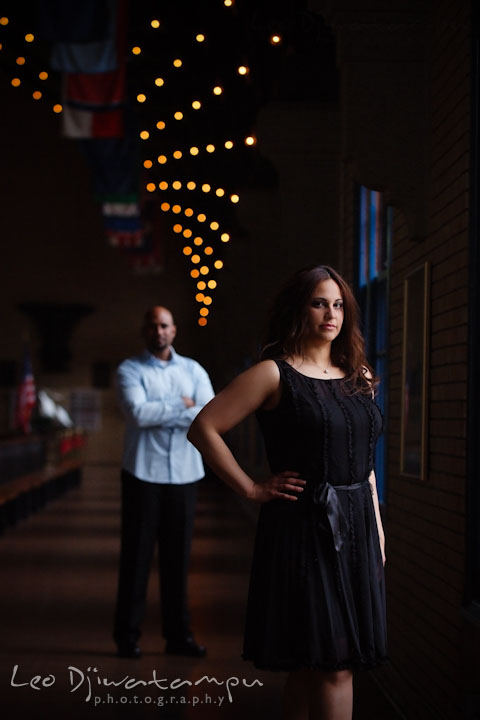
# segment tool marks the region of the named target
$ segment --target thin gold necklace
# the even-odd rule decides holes
[[[310,361],[313,364],[321,369],[322,369],[322,366],[307,356],[306,355],[306,359]],[[326,365],[328,366],[324,368],[323,371],[324,374],[329,374],[330,371],[329,370],[330,365]]]

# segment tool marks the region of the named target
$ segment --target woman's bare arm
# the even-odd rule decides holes
[[[377,492],[375,472],[372,470],[370,474],[369,479],[374,507],[377,526],[380,543],[383,564],[385,565],[386,560],[385,549],[385,536],[380,512],[378,495]]]
[[[276,363],[267,359],[252,367],[240,375],[203,408],[193,423],[188,434],[188,439],[199,449],[207,463],[218,476],[242,496],[261,502],[280,497],[291,500],[297,500],[296,496],[287,492],[301,492],[304,481],[299,478],[297,472],[287,470],[272,477],[264,483],[257,483],[243,471],[221,436],[241,422],[246,417],[271,399],[278,391],[280,383],[280,375]]]

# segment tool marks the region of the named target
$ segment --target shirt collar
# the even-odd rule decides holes
[[[171,355],[170,360],[166,361],[160,360],[157,358],[146,349],[144,351],[142,356],[147,363],[159,367],[164,368],[174,364],[178,364],[178,357],[176,352],[172,346],[170,347]]]

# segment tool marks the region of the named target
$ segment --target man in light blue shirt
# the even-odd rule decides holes
[[[117,388],[120,405],[126,418],[126,428],[122,470],[122,530],[119,580],[114,629],[114,637],[120,657],[141,657],[141,651],[137,644],[144,612],[148,579],[155,546],[158,539],[159,567],[161,586],[162,621],[167,653],[202,657],[207,650],[195,642],[191,631],[187,595],[187,579],[196,495],[196,483],[205,475],[201,455],[187,439],[187,432],[194,418],[214,394],[207,372],[194,360],[177,354],[171,345],[177,332],[170,310],[157,305],[145,313],[143,332],[146,348],[142,355],[125,360],[117,369]]]

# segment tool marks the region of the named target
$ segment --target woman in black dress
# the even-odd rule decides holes
[[[215,473],[241,495],[261,503],[249,590],[243,657],[262,669],[288,671],[282,716],[286,719],[350,720],[352,713],[352,669],[360,667],[372,667],[386,660],[386,629],[383,567],[385,562],[384,539],[373,468],[375,443],[382,427],[381,414],[374,400],[375,377],[365,357],[363,341],[358,326],[358,312],[353,294],[341,276],[329,266],[317,266],[298,272],[279,294],[272,312],[262,361],[243,373],[209,403],[196,418],[188,435]],[[263,433],[272,476],[263,482],[256,482],[242,470],[221,436],[255,410]]]

